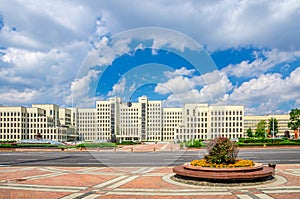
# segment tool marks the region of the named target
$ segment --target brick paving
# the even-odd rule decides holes
[[[294,164],[292,165],[277,165],[276,170],[276,181],[261,185],[228,187],[224,186],[210,186],[190,185],[176,182],[171,179],[172,174],[172,167],[130,167],[120,168],[76,167],[72,168],[56,167],[0,167],[0,199],[15,198],[34,198],[62,198],[66,199],[75,198],[82,198],[86,199],[95,198],[115,198],[119,199],[126,198],[185,198],[239,198],[243,199],[250,198],[260,198],[264,199],[277,198],[300,198],[300,164]]]
[[[105,199],[125,199],[129,198],[146,199],[162,198],[163,199],[191,199],[197,198],[206,199],[252,199],[269,199],[273,198],[284,199],[295,199],[300,198],[300,164],[280,164],[276,166],[275,180],[267,184],[247,186],[227,186],[221,185],[210,186],[185,184],[172,180],[173,172],[171,167],[48,167],[44,166],[38,167],[0,167],[0,199],[16,199],[23,198],[38,199],[43,198],[54,199],[58,198],[67,199],[90,199],[94,198]],[[155,150],[176,150],[176,145],[170,144],[161,145],[157,144]],[[137,148],[134,148],[135,151],[142,150],[153,150],[153,145],[141,145]],[[128,146],[122,150],[131,150]]]

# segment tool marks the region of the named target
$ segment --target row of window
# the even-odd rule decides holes
[[[241,117],[211,117],[211,120],[214,121],[224,121],[224,118],[226,122],[227,121],[234,120],[232,121],[238,120],[236,121],[241,120],[242,122],[243,118]]]
[[[239,110],[241,111],[235,110],[237,111],[225,111],[227,112],[221,111],[211,111],[211,115],[224,115],[225,112],[225,115],[243,115],[243,111]]]
[[[223,129],[219,128],[215,128],[211,130],[213,131],[211,132],[218,133],[225,133],[223,132],[227,133],[231,133],[232,131],[232,133],[243,132],[243,129],[241,128],[227,128]]]
[[[28,113],[12,112],[0,112],[0,117],[10,117],[8,116],[15,117],[20,116],[27,117],[25,116],[30,117],[40,117],[44,116],[42,117],[46,116],[46,113],[42,114],[38,113]]]
[[[231,127],[231,126],[233,127],[238,126],[236,127],[240,126],[243,126],[243,123],[241,122],[230,122],[222,123],[218,122],[220,123],[214,122],[216,123],[211,123],[211,127]]]

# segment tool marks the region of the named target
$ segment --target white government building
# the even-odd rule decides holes
[[[186,104],[180,108],[164,108],[161,101],[148,100],[147,96],[139,97],[138,102],[132,103],[122,103],[121,99],[117,97],[111,98],[105,101],[96,101],[96,108],[62,108],[53,104],[33,104],[31,108],[20,106],[0,106],[0,140],[10,140],[33,139],[40,135],[45,139],[49,139],[57,141],[70,141],[74,140],[91,141],[106,141],[114,137],[119,140],[124,141],[187,141],[193,139],[209,139],[217,137],[237,138],[241,137],[245,137],[247,129],[250,128],[254,131],[257,123],[261,120],[268,122],[269,116],[244,116],[244,106],[232,106],[208,105],[207,103],[193,104]],[[287,130],[287,123],[289,120],[289,115],[277,115],[273,116],[279,121],[279,134],[283,134]]]

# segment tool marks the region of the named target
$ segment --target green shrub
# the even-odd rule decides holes
[[[246,146],[264,146],[264,143],[242,143],[238,142],[237,145],[241,147]]]
[[[202,140],[194,140],[194,142],[190,141],[186,144],[188,148],[189,147],[199,148],[203,146]]]
[[[78,147],[81,148],[79,147],[88,148],[98,148],[96,147],[103,148],[112,148],[117,146],[116,143],[111,143],[107,142],[109,143],[82,143],[76,146]]]
[[[236,143],[231,141],[227,138],[216,138],[212,140],[207,144],[209,154],[204,157],[207,162],[214,164],[231,164],[236,162],[236,159],[238,152]]]
[[[132,145],[141,144],[141,142],[127,141],[123,141],[116,144],[121,145]]]
[[[56,145],[48,144],[17,144],[17,147],[20,148],[35,148],[33,147],[42,148],[49,148],[47,147],[51,148],[55,148],[57,147]]]
[[[5,144],[0,144],[0,148],[16,148],[16,145],[15,145],[4,143]]]

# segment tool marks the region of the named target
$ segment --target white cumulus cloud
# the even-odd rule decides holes
[[[300,67],[298,67],[287,77],[283,79],[282,75],[277,73],[273,74],[263,74],[256,78],[243,83],[240,87],[234,89],[232,93],[229,96],[228,101],[234,104],[242,104],[248,107],[248,113],[257,113],[257,109],[262,114],[269,114],[277,110],[280,111],[279,107],[284,104],[290,102],[289,106],[291,108],[295,106],[300,96],[299,89],[300,91],[300,78],[299,80],[300,72]],[[281,113],[285,111],[282,109]]]
[[[222,70],[223,71],[230,76],[243,77],[257,77],[278,64],[280,64],[286,62],[291,62],[300,58],[300,51],[280,51],[277,49],[273,49],[269,51],[263,51],[261,54],[263,55],[258,55],[256,51],[256,58],[255,60],[251,62],[247,60],[245,60],[238,64],[231,64]]]

